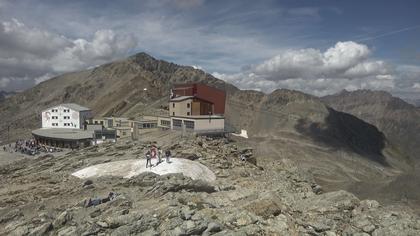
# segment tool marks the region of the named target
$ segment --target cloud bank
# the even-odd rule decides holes
[[[270,92],[278,88],[284,88],[298,90],[319,96],[335,93],[345,89],[350,91],[360,89],[364,89],[383,90],[393,92],[400,91],[405,91],[409,92],[415,89],[419,89],[415,85],[415,81],[419,82],[420,78],[420,67],[413,66],[409,68],[398,66],[394,66],[381,60],[375,60],[372,56],[371,50],[365,45],[350,41],[345,42],[338,42],[333,46],[323,51],[313,48],[309,48],[294,50],[287,50],[259,64],[250,66],[247,69],[235,74],[212,73],[214,76],[232,83],[241,88],[248,89],[256,89],[261,91]]]

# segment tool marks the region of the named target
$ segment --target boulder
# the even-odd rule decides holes
[[[125,215],[115,216],[111,216],[106,218],[105,221],[108,225],[112,229],[135,222],[141,219],[144,216],[140,213],[136,212],[134,213],[130,213]]]
[[[28,235],[29,236],[42,236],[47,234],[53,227],[51,223],[49,222],[47,222],[37,227],[31,231]]]
[[[68,221],[72,220],[72,214],[67,211],[65,211],[63,212],[57,216],[57,217],[53,222],[53,227],[56,229],[61,227],[67,223]]]

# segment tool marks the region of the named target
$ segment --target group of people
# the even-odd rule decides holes
[[[7,146],[3,146],[3,151],[7,151],[12,153],[13,151],[16,152],[20,152],[24,154],[33,155],[38,154],[41,148],[37,141],[34,139],[30,139],[26,140],[17,140],[14,145],[14,147],[13,148],[11,143]]]
[[[15,152],[19,152],[23,154],[31,155],[35,155],[40,153],[41,152],[51,152],[62,151],[59,149],[54,147],[50,147],[43,145],[39,143],[34,139],[30,139],[26,139],[28,140],[21,139],[17,140],[14,144],[14,145],[10,144],[3,146],[3,151],[12,153]]]
[[[166,150],[164,156],[162,149],[157,147],[156,145],[152,145],[149,150],[148,149],[145,155],[146,157],[146,168],[156,166],[162,162],[164,161],[161,159],[165,158],[167,163],[170,163],[171,154],[170,150]],[[152,159],[156,159],[156,163],[154,166],[152,163]]]

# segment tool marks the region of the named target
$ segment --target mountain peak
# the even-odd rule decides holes
[[[137,53],[129,57],[129,58],[134,60],[137,61],[149,61],[151,60],[156,61],[157,59],[148,54],[144,52],[141,52]]]

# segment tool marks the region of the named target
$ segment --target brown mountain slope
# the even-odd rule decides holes
[[[187,66],[182,66],[156,59],[144,53],[140,53],[124,60],[118,61],[80,72],[69,73],[44,82],[33,88],[0,102],[0,139],[5,141],[8,127],[12,138],[20,138],[30,134],[30,130],[40,126],[40,115],[41,110],[58,103],[75,102],[92,108],[96,116],[113,115],[120,115],[128,117],[137,117],[142,114],[168,112],[159,108],[167,105],[170,86],[175,83],[202,82],[227,91],[226,117],[229,123],[238,129],[247,129],[250,136],[249,145],[254,146],[261,161],[277,160],[281,158],[293,159],[312,172],[325,185],[337,189],[350,189],[359,182],[377,183],[388,177],[394,177],[408,168],[404,154],[391,144],[377,128],[351,115],[336,111],[323,104],[318,98],[299,92],[287,90],[277,90],[270,94],[253,91],[243,91],[204,72]]]
[[[420,140],[420,109],[398,98],[394,97],[390,94],[386,92],[363,90],[351,92],[344,91],[335,95],[323,97],[322,100],[336,110],[352,114],[376,126],[394,143],[402,147],[410,156],[414,160],[420,160],[420,147],[418,144]]]

